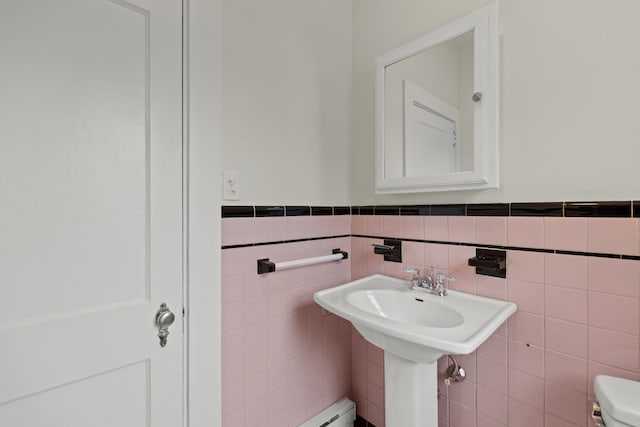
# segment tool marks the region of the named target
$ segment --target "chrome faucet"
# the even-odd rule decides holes
[[[415,287],[419,286],[420,280],[421,280],[420,275],[420,270],[417,268],[407,268],[403,270],[408,273],[412,273],[414,275],[413,276],[410,282],[411,288],[415,288]]]
[[[450,277],[445,275],[445,274],[441,272],[436,275],[436,281],[432,289],[432,293],[436,294],[440,296],[447,296],[447,287],[448,289],[447,283],[452,282],[456,280],[456,278],[452,276]]]
[[[434,280],[433,275],[434,267],[430,267],[429,272],[424,276],[420,276],[420,270],[417,268],[408,268],[404,270],[405,272],[412,273],[413,277],[410,282],[411,289],[425,289],[429,290],[433,289]]]
[[[420,277],[420,270],[416,268],[408,268],[404,270],[405,272],[412,273],[413,277],[410,281],[410,289],[417,290],[427,291],[433,294],[441,296],[447,296],[447,285],[445,281],[449,282],[457,280],[453,277],[449,277],[440,271],[434,278],[434,267],[430,267],[429,272],[424,276]]]

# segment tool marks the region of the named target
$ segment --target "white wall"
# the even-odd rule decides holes
[[[447,22],[490,3],[486,0],[394,0],[353,0],[353,102],[352,199],[354,204],[419,203],[639,199],[640,195],[640,119],[640,57],[637,53],[640,30],[636,22],[640,12],[640,3],[636,0],[562,0],[500,0],[501,44],[501,189],[494,190],[376,196],[374,192],[373,148],[374,144],[374,58]]]
[[[224,169],[234,169],[240,172],[240,201],[224,204],[345,204],[349,202],[349,163],[351,95],[351,2],[342,0],[222,0],[222,136],[223,140],[222,163]]]
[[[189,285],[185,295],[188,313],[186,318],[187,326],[188,365],[185,373],[188,410],[186,417],[189,427],[219,427],[221,423],[221,296],[220,276],[221,266],[220,196],[221,192],[220,159],[220,0],[190,0],[183,3],[188,25],[185,35],[188,49],[185,53],[186,64],[185,73],[188,78],[188,91],[185,95],[187,115],[186,127],[188,164],[188,225],[186,242],[188,255],[185,279]]]

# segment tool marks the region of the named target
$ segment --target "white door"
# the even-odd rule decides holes
[[[405,171],[404,176],[415,177],[450,173],[457,171],[457,142],[459,138],[459,113],[456,108],[409,81],[404,80],[404,141]]]
[[[182,425],[183,398],[182,371],[183,334],[182,297],[181,0],[1,0],[0,5],[0,427],[176,427]],[[164,302],[177,314],[165,348],[161,347],[154,322],[157,308]]]

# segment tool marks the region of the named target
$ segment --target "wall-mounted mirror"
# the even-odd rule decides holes
[[[399,193],[498,188],[498,48],[497,5],[493,5],[461,18],[376,58],[376,193]]]

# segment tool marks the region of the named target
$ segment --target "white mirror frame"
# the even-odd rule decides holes
[[[446,191],[495,188],[499,188],[499,150],[498,117],[499,83],[498,70],[499,66],[498,45],[498,5],[493,4],[456,20],[376,58],[375,115],[375,169],[376,179],[375,189],[377,194]],[[474,115],[474,170],[419,177],[385,178],[384,139],[384,96],[385,68],[402,60],[442,43],[462,35],[470,31],[474,31],[474,92],[482,92],[482,100],[476,103]]]

